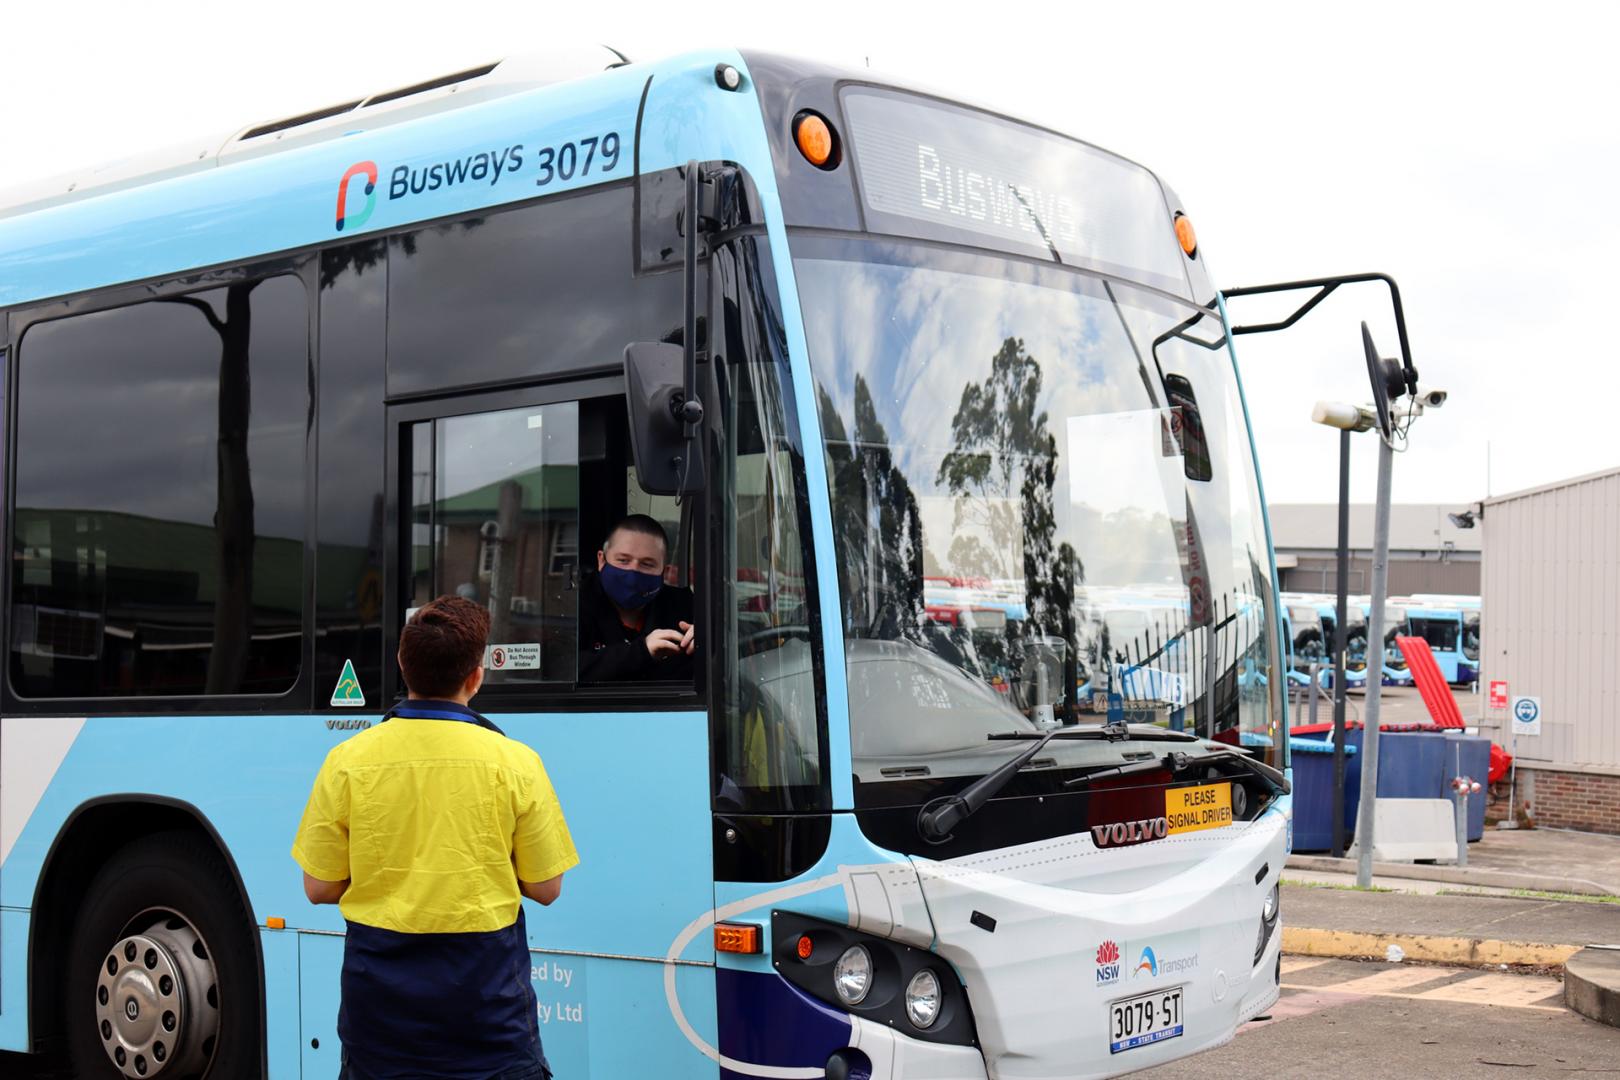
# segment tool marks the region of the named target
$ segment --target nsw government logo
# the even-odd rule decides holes
[[[341,232],[347,228],[358,228],[368,220],[377,205],[376,189],[379,178],[378,166],[373,161],[363,161],[350,166],[340,182],[336,205],[336,230]],[[356,213],[348,214],[348,199],[351,182],[361,177],[365,179],[363,191],[365,198],[363,208]]]
[[[1098,948],[1096,954],[1096,985],[1110,985],[1120,980],[1121,970],[1120,960],[1121,952],[1120,948],[1113,940],[1105,940]]]

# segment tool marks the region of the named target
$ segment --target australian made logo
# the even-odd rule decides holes
[[[1165,838],[1170,834],[1167,817],[1161,817],[1091,826],[1094,845],[1098,848],[1124,846]]]
[[[1096,984],[1100,986],[1113,984],[1119,981],[1121,974],[1121,948],[1114,940],[1106,940],[1099,945],[1096,954]]]

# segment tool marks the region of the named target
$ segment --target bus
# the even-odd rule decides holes
[[[1357,606],[1346,604],[1346,628],[1345,665],[1347,690],[1364,690],[1366,685],[1366,629],[1364,617]],[[1328,669],[1322,679],[1323,688],[1333,688],[1332,644],[1335,640],[1337,621],[1337,605],[1334,597],[1316,596],[1313,601],[1322,623],[1324,636],[1329,643]]]
[[[0,621],[0,1050],[59,1053],[80,1078],[327,1078],[337,1074],[341,913],[307,904],[288,848],[322,757],[400,698],[397,633],[413,607],[447,593],[488,605],[493,629],[479,709],[543,756],[583,859],[558,902],[528,919],[537,1026],[559,1077],[1089,1077],[1138,1070],[1223,1044],[1279,997],[1279,879],[1289,847],[1291,803],[1274,560],[1229,324],[1180,198],[1147,168],[1060,133],[854,71],[714,49],[646,63],[578,52],[504,61],[263,124],[13,195],[0,208],[5,524],[13,547]],[[579,677],[578,597],[607,531],[627,513],[652,514],[670,533],[669,584],[695,591],[700,658],[689,681],[595,685]],[[1152,666],[1173,651],[1178,678],[1128,703],[1111,681],[1122,665]],[[1110,633],[1108,591],[1155,596],[1156,617]]]
[[[1396,637],[1405,635],[1408,631],[1404,603],[1390,601],[1385,605],[1382,686],[1413,686],[1414,680],[1407,662],[1396,643]],[[1369,596],[1361,596],[1352,600],[1360,612],[1362,625],[1370,625],[1372,608]]]
[[[1293,644],[1292,663],[1296,671],[1306,672],[1307,683],[1310,664],[1314,661],[1318,667],[1317,682],[1322,689],[1331,689],[1333,685],[1333,653],[1337,621],[1335,598],[1313,593],[1285,593],[1283,597]],[[1365,625],[1359,609],[1353,604],[1347,607],[1346,684],[1349,690],[1365,689]]]
[[[1427,641],[1443,675],[1452,685],[1468,685],[1478,681],[1479,671],[1480,599],[1476,596],[1440,594],[1416,594],[1411,598],[1416,606],[1407,609],[1408,632]]]

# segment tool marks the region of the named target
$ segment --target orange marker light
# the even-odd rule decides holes
[[[817,114],[806,111],[797,118],[794,127],[795,142],[806,160],[819,168],[829,168],[834,150],[834,138],[830,127],[825,119]]]
[[[796,954],[802,960],[808,960],[812,953],[813,949],[813,943],[811,938],[807,935],[801,935],[796,944]]]
[[[272,916],[266,919],[266,928],[277,930],[285,929],[286,922],[283,917]]]
[[[1197,240],[1195,231],[1189,218],[1179,212],[1174,219],[1174,229],[1182,250],[1189,257],[1194,257],[1197,250]]]
[[[715,923],[715,951],[742,954],[756,954],[761,952],[761,927],[754,924],[726,923]]]

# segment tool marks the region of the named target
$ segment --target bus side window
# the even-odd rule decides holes
[[[37,323],[24,333],[18,351],[13,559],[10,599],[11,686],[24,697],[79,698],[282,693],[299,679],[304,648],[305,447],[310,406],[309,300],[303,281],[283,275],[238,279],[207,289]]]

